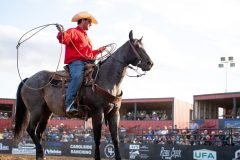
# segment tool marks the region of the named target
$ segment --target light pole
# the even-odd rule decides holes
[[[226,75],[225,80],[225,92],[227,92],[227,82],[228,78],[227,80],[228,72],[228,67],[235,67],[235,65],[234,60],[232,56],[228,57],[220,57],[220,61],[221,61],[218,65],[219,68],[225,68],[225,77]]]

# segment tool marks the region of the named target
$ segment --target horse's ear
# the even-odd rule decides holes
[[[132,41],[133,39],[133,33],[132,29],[129,33],[129,40]]]
[[[143,38],[143,36],[138,40],[141,42]]]

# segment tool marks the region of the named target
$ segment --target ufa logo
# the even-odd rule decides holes
[[[205,149],[200,149],[202,150],[194,150],[193,153],[193,159],[198,160],[217,160],[217,156],[215,151],[213,151]]]
[[[105,146],[104,151],[105,154],[107,158],[113,158],[115,155],[114,148],[113,144],[109,144]]]

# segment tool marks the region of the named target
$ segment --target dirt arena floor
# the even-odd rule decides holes
[[[35,157],[34,156],[30,156],[16,155],[10,155],[0,154],[0,160],[35,160]],[[46,156],[45,159],[48,160],[95,160],[92,158],[88,158],[76,157],[72,157],[56,156]],[[101,159],[104,160],[110,160],[108,159]]]

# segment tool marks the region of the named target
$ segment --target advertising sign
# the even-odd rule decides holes
[[[91,144],[80,144],[82,145],[74,144],[70,144],[70,154],[76,155],[87,156],[91,156],[92,154],[93,149],[93,145]]]
[[[235,150],[235,155],[233,159],[231,160],[240,160],[240,149],[236,151]]]
[[[28,143],[20,142],[17,147],[13,147],[12,150],[12,154],[17,154],[32,155],[36,155],[36,153],[35,144],[31,143]]]
[[[2,142],[0,142],[0,154],[5,153],[10,153],[10,149],[11,149],[9,145],[9,144]]]
[[[141,144],[130,144],[129,147],[129,159],[149,159],[150,156],[149,151],[149,145]]]
[[[170,160],[178,158],[182,158],[182,151],[181,149],[177,149],[173,147],[167,149],[163,146],[162,146],[160,151],[160,155],[161,159],[166,160]]]
[[[114,148],[113,144],[107,144],[104,148],[104,153],[107,158],[113,158],[115,155]]]
[[[193,153],[193,159],[196,160],[217,160],[217,155],[216,151],[214,151],[206,149],[202,149],[198,150],[194,150]]]

